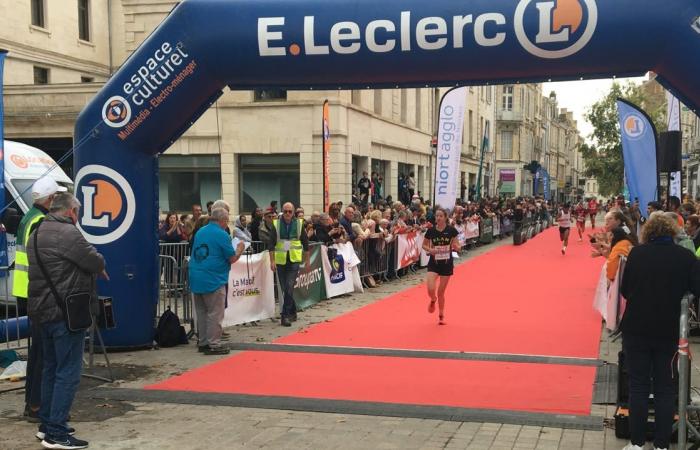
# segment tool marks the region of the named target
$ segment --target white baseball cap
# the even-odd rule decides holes
[[[32,199],[35,200],[47,197],[58,192],[62,192],[67,191],[67,187],[59,186],[54,179],[48,176],[43,176],[43,177],[34,182],[32,189]]]

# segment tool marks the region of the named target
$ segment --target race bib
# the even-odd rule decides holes
[[[442,261],[450,259],[451,254],[451,250],[449,245],[445,245],[441,246],[438,246],[434,247],[434,248],[436,252],[434,256],[436,261]]]

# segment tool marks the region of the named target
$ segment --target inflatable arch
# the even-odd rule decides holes
[[[127,61],[81,113],[76,124],[75,184],[78,197],[83,205],[79,227],[107,258],[111,282],[100,282],[100,294],[113,296],[118,327],[105,333],[107,346],[138,346],[151,344],[155,304],[158,294],[157,226],[158,196],[157,159],[222,93],[222,89],[247,90],[261,88],[312,89],[350,89],[471,85],[641,75],[650,70],[659,74],[659,81],[695,111],[700,105],[700,1],[692,0],[429,0],[187,0],[181,2]]]

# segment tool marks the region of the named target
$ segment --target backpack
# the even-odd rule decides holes
[[[179,317],[168,307],[166,311],[164,311],[159,320],[156,331],[155,340],[160,347],[173,347],[182,344],[187,344],[188,342],[187,336],[184,328],[180,323]]]

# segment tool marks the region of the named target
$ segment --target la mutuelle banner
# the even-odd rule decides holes
[[[434,204],[452,210],[459,193],[460,179],[460,161],[462,145],[462,137],[467,95],[467,87],[460,87],[448,91],[443,97],[440,104],[437,143],[437,149],[434,184],[435,194]]]
[[[626,181],[631,201],[639,200],[640,212],[644,217],[648,218],[647,206],[649,202],[657,200],[658,190],[657,155],[656,131],[652,122],[643,111],[634,105],[622,99],[618,99],[617,103],[622,144]]]
[[[317,303],[321,300],[325,298],[325,284],[322,257],[322,245],[311,245],[309,249],[310,253],[309,262],[308,266],[304,261],[300,266],[299,272],[295,283],[293,296],[298,309],[303,310]]]
[[[227,297],[227,306],[222,326],[230,326],[274,317],[275,313],[274,284],[274,275],[270,268],[269,251],[258,254],[242,256],[236,263],[232,264],[230,269]]]

